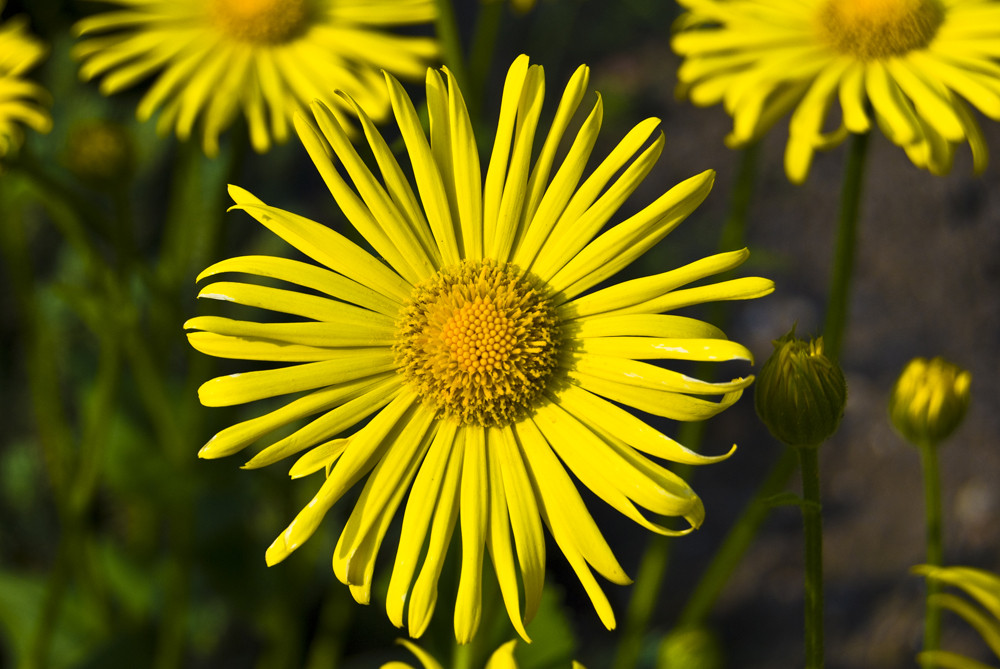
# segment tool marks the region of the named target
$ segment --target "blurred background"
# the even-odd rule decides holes
[[[16,167],[0,172],[0,220],[4,250],[0,312],[0,667],[31,666],[40,625],[49,627],[45,667],[374,667],[391,659],[407,659],[378,598],[388,582],[396,520],[378,564],[372,606],[357,606],[331,573],[329,558],[353,498],[338,503],[310,542],[281,564],[267,569],[263,551],[313,493],[317,480],[290,481],[282,467],[241,472],[242,458],[198,461],[197,450],[220,428],[264,412],[268,403],[225,409],[200,407],[195,390],[205,379],[249,365],[212,361],[188,349],[181,325],[205,308],[195,304],[195,276],[212,261],[249,252],[289,256],[294,252],[241,212],[226,214],[225,183],[238,183],[269,203],[349,231],[297,139],[262,156],[227,145],[246,128],[228,130],[220,158],[206,159],[197,145],[160,137],[134,117],[142,85],[107,99],[78,79],[69,26],[102,5],[54,0],[7,2],[2,19],[23,13],[52,53],[31,75],[53,93],[53,132],[29,136]],[[911,357],[940,355],[973,372],[972,406],[962,427],[941,450],[946,562],[1000,570],[1000,373],[1000,126],[980,117],[995,162],[975,178],[966,146],[959,149],[952,175],[938,178],[914,168],[903,152],[875,132],[869,145],[851,315],[842,361],[850,390],[842,429],[820,452],[825,527],[827,664],[830,669],[911,668],[922,640],[923,582],[907,570],[924,559],[920,457],[889,426],[886,407],[893,381]],[[489,138],[507,65],[521,52],[545,67],[550,118],[560,89],[581,62],[592,66],[591,88],[604,95],[605,119],[595,156],[604,156],[640,119],[658,116],[668,142],[659,164],[614,220],[620,221],[681,180],[710,168],[719,172],[714,191],[694,215],[630,270],[637,276],[675,267],[718,251],[741,154],[723,147],[732,120],[720,108],[698,109],[673,97],[678,61],[669,47],[670,24],[679,10],[666,0],[541,0],[529,14],[504,13],[480,135]],[[755,302],[683,312],[721,324],[763,362],[776,339],[796,323],[801,337],[821,331],[845,147],[818,155],[805,185],[790,185],[781,166],[787,129],[780,122],[759,145],[745,236],[752,257],[739,273],[774,278],[776,293]],[[800,513],[794,506],[775,508],[707,620],[724,668],[765,669],[802,666],[802,566]],[[693,484],[708,510],[703,529],[670,545],[669,571],[637,666],[650,667],[707,561],[783,449],[758,422],[749,395],[705,426],[702,449],[713,454],[740,446],[733,458],[695,473]],[[530,631],[537,642],[517,650],[522,668],[567,666],[573,656],[592,669],[611,666],[622,633],[604,630],[563,557],[551,545],[545,606]],[[584,495],[627,572],[634,577],[650,539],[648,533]],[[420,643],[447,663],[451,647],[450,580],[446,569],[434,622]],[[986,646],[964,622],[946,615],[944,647],[987,662]],[[80,163],[103,147],[126,147],[118,174],[81,176]],[[516,635],[497,605],[477,640],[480,656]],[[620,623],[639,584],[606,587]],[[459,0],[456,10],[467,41],[479,3]],[[718,377],[748,373],[737,366],[716,371]],[[485,596],[497,590],[487,571]]]

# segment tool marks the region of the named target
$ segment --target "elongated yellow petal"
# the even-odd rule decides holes
[[[602,315],[576,319],[563,326],[576,338],[615,336],[643,336],[665,338],[700,339],[726,339],[725,334],[717,327],[701,320],[676,315],[642,314]]]
[[[216,434],[199,451],[198,456],[202,458],[215,458],[224,457],[236,453],[266,434],[282,426],[320,412],[326,411],[358,397],[395,376],[395,373],[386,373],[325,388],[295,400],[276,410],[262,416],[233,425]]]
[[[357,153],[346,133],[327,106],[316,100],[311,108],[321,131],[337,157],[348,173],[361,197],[360,201],[328,160],[323,160],[325,153],[313,159],[341,209],[360,233],[402,274],[413,284],[430,275],[435,270],[432,261],[424,252],[422,247],[403,215]],[[309,142],[307,149],[316,144]],[[300,120],[296,119],[298,129]]]
[[[315,260],[365,285],[402,304],[409,296],[411,288],[404,280],[359,247],[328,227],[292,213],[268,206],[248,192],[235,186],[229,186],[229,193],[236,203],[236,207],[244,210],[287,242]]]
[[[596,560],[613,575],[612,581],[625,584],[629,582],[596,527],[568,477],[535,424],[529,420],[516,424],[515,429],[524,459],[533,479],[535,491],[541,503],[541,513],[554,539],[584,587],[603,624],[609,629],[615,629],[615,617],[607,598],[591,572],[587,563]],[[572,511],[564,507],[567,503],[572,504]],[[591,556],[585,557],[584,550]]]
[[[399,421],[403,420],[416,398],[412,393],[402,392],[390,404],[352,437],[346,449],[317,493],[268,549],[264,557],[270,566],[283,559],[308,539],[315,531],[323,517],[336,501],[367,472],[371,469],[387,447],[385,439]]]
[[[631,447],[643,452],[663,459],[685,464],[699,465],[708,464],[726,459],[735,451],[735,446],[728,453],[718,456],[703,456],[688,449],[619,407],[577,386],[568,385],[555,394],[555,401],[596,431],[615,435]]]
[[[187,338],[192,347],[204,354],[223,358],[268,361],[297,362],[306,362],[332,359],[342,354],[341,349],[291,344],[258,338],[236,337],[207,332],[188,332]]]
[[[441,495],[446,470],[453,448],[453,444],[457,430],[457,424],[451,421],[441,421],[427,454],[415,478],[405,509],[399,543],[386,598],[386,606],[389,619],[397,628],[404,625],[404,610],[412,581],[438,499]]]
[[[462,239],[462,258],[477,260],[483,257],[483,245],[482,178],[480,160],[471,121],[459,86],[452,73],[445,68],[444,72],[447,80],[448,127],[450,139],[450,159],[453,178],[453,190],[456,203],[453,214],[459,223]]]
[[[507,167],[514,136],[515,124],[519,105],[529,66],[529,58],[525,55],[519,55],[508,70],[504,85],[496,134],[484,184],[483,203],[483,225],[484,249],[494,249],[494,241],[507,172]]]
[[[407,625],[410,636],[416,638],[420,637],[426,629],[436,604],[437,596],[437,584],[458,515],[458,499],[464,455],[463,431],[459,430],[456,434],[445,475],[440,487],[439,496],[431,524],[431,532],[424,561],[411,593],[407,613]]]
[[[622,282],[576,299],[566,305],[566,309],[578,317],[611,311],[622,310],[659,298],[679,287],[697,280],[734,269],[743,263],[749,256],[749,251],[745,249],[737,251],[717,254],[691,263],[683,267],[656,275]]]
[[[268,256],[241,256],[224,260],[212,265],[200,273],[197,278],[199,282],[208,277],[230,272],[243,273],[272,278],[292,283],[324,293],[332,297],[361,306],[394,319],[399,312],[399,303],[392,300],[364,285],[334,272],[307,263],[284,258]]]
[[[341,432],[351,427],[398,397],[409,398],[410,394],[403,389],[403,385],[398,376],[392,375],[363,394],[327,412],[288,436],[263,449],[243,466],[246,470],[264,467],[303,450],[319,442],[332,438]]]
[[[705,382],[678,372],[654,365],[625,358],[599,355],[573,355],[566,368],[590,376],[643,388],[680,393],[705,394],[724,394],[743,390],[752,383],[754,377],[738,378],[728,382]]]
[[[397,642],[407,648],[421,663],[424,669],[442,669],[441,665],[429,653],[412,643],[404,639],[398,639]],[[403,665],[408,669],[412,669],[407,665]]]
[[[301,478],[324,468],[329,469],[345,450],[350,440],[346,438],[332,440],[311,449],[304,454],[294,463],[289,472],[291,478]]]
[[[539,608],[544,587],[545,567],[545,541],[535,492],[532,486],[522,457],[510,427],[499,430],[499,438],[490,442],[498,457],[511,526],[517,551],[525,597],[524,622],[529,623]]]
[[[549,174],[564,133],[583,98],[589,83],[590,69],[585,65],[580,65],[571,77],[565,88],[541,150],[533,168],[528,184],[528,199],[525,205],[524,215],[525,221],[531,221],[546,190]]]
[[[435,413],[418,404],[409,419],[401,419],[385,439],[390,444],[370,475],[337,543],[333,555],[333,572],[340,581],[351,586],[356,600],[363,604],[369,603],[371,582],[377,553],[390,523],[426,452],[433,435],[428,432]]]
[[[367,377],[394,369],[395,365],[392,352],[388,349],[346,350],[333,359],[278,368],[217,377],[203,384],[198,391],[200,401],[206,406],[229,406],[271,397],[343,383]]]
[[[390,75],[386,74],[386,80],[389,90],[390,101],[413,167],[413,172],[426,215],[441,255],[442,261],[446,266],[457,263],[460,258],[455,229],[442,179],[431,150],[412,103],[400,84]]]
[[[454,624],[456,639],[460,644],[469,643],[478,629],[481,613],[482,568],[484,553],[486,529],[489,517],[490,480],[487,467],[485,430],[480,426],[464,426],[464,455],[460,488],[460,513],[462,558],[458,592],[455,605]]]
[[[574,383],[587,390],[611,400],[651,414],[682,421],[697,421],[706,419],[716,415],[736,402],[742,394],[741,390],[727,393],[717,402],[710,401],[684,394],[619,382],[572,370],[566,374]]]
[[[394,320],[388,316],[339,301],[299,292],[251,284],[231,282],[216,282],[203,287],[198,294],[199,298],[222,300],[299,316],[318,321],[328,321],[335,322],[346,328],[359,328],[370,329],[376,332],[390,330],[394,327]]]
[[[512,262],[527,269],[531,268],[540,250],[573,196],[598,136],[603,117],[603,102],[599,95],[591,112],[580,128],[566,156],[552,181],[545,190],[541,200],[535,209],[526,212],[527,227],[515,247]]]
[[[678,536],[690,532],[693,526],[683,530],[671,530],[650,521],[634,506],[633,500],[637,497],[663,515],[700,517],[703,513],[700,501],[691,491],[681,496],[660,488],[651,480],[643,476],[628,462],[616,457],[614,451],[602,439],[579,422],[570,414],[552,403],[541,408],[533,419],[560,458],[583,484],[611,506],[640,525],[660,534]]]
[[[573,348],[584,353],[636,359],[667,359],[709,361],[722,361],[741,360],[753,363],[752,353],[745,347],[738,343],[727,340],[701,339],[683,339],[644,337],[602,337],[581,340],[572,344]]]
[[[560,270],[549,282],[550,291],[563,293],[566,298],[570,298],[584,291],[616,273],[658,242],[688,216],[706,197],[714,181],[714,172],[710,170],[678,184],[639,213],[607,231],[591,242]]]
[[[576,223],[599,197],[613,177],[639,153],[656,130],[660,123],[659,119],[650,118],[634,126],[575,192],[556,223],[553,233],[558,230],[562,236],[571,235]],[[532,266],[534,272],[547,281],[564,266],[565,262],[559,262],[559,250],[553,248],[553,244],[549,243],[540,250],[539,257]]]
[[[369,325],[358,330],[345,330],[341,323],[333,322],[258,323],[250,321],[242,321],[212,316],[201,316],[190,319],[184,323],[185,329],[202,330],[220,335],[253,339],[263,339],[297,345],[326,348],[339,347],[389,347],[393,342],[394,329],[383,326],[379,328]]]
[[[656,313],[670,311],[693,305],[719,301],[754,299],[768,295],[774,291],[774,284],[771,280],[758,277],[741,277],[741,278],[685,289],[671,291],[661,296],[626,307],[616,308],[614,302],[601,302],[595,299],[589,306],[595,313],[610,316],[631,314]],[[560,312],[567,318],[576,318],[575,303],[571,302],[560,307]]]
[[[544,97],[544,77],[540,66],[533,65],[528,68],[518,110],[513,146],[508,172],[504,184],[495,226],[492,232],[492,241],[489,234],[484,235],[485,250],[489,256],[501,261],[508,261],[516,240],[522,232],[521,224],[526,195],[534,137]]]
[[[489,511],[487,544],[507,612],[510,619],[516,630],[526,641],[530,642],[523,625],[520,607],[516,570],[510,536],[511,529],[503,480],[503,462],[500,450],[503,446],[502,428],[490,427],[487,432],[486,454],[488,459],[488,473]]]

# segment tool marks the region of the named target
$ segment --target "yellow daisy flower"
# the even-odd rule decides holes
[[[402,77],[419,78],[437,53],[437,41],[428,37],[395,35],[386,28],[432,21],[436,15],[434,0],[103,0],[123,8],[82,19],[73,27],[76,34],[86,37],[73,50],[74,57],[82,61],[80,75],[85,81],[102,75],[101,92],[114,94],[158,72],[157,77],[138,105],[137,117],[144,121],[162,107],[157,128],[163,135],[173,127],[178,137],[186,141],[200,117],[203,148],[209,156],[217,154],[219,133],[242,111],[247,121],[252,146],[259,152],[266,152],[274,141],[280,143],[287,139],[291,117],[314,99],[324,100],[340,118],[347,107],[335,93],[341,90],[353,96],[377,120],[387,115],[389,107],[380,76],[381,68]]]
[[[46,133],[51,129],[52,119],[42,105],[49,100],[48,93],[39,85],[24,79],[22,75],[40,62],[47,52],[47,48],[27,32],[27,17],[17,16],[0,25],[0,157],[18,148],[23,140],[22,123],[39,132]],[[0,11],[4,9],[5,1],[0,0]]]
[[[485,665],[484,669],[519,669],[514,654],[517,640],[512,640],[500,646],[490,657]],[[442,665],[429,653],[409,641],[401,639],[397,642],[406,647],[420,662],[422,669],[443,669]],[[380,669],[415,669],[412,665],[402,662],[394,661],[383,664]],[[586,669],[580,662],[573,661],[570,669]]]
[[[814,152],[840,143],[850,133],[867,133],[872,115],[885,136],[904,149],[914,164],[935,174],[949,173],[957,143],[970,143],[976,172],[986,169],[987,149],[979,126],[963,98],[995,121],[1000,114],[1000,1],[980,0],[678,0],[688,11],[678,19],[672,46],[685,59],[678,71],[679,92],[700,106],[722,103],[735,122],[726,143],[735,148],[756,141],[778,120],[792,110],[785,161],[788,179],[799,184],[806,179]],[[840,126],[827,133],[822,128],[833,100],[840,101]]]
[[[235,185],[229,192],[240,208],[321,265],[257,255],[225,260],[205,270],[198,279],[234,272],[279,279],[322,295],[227,281],[205,285],[198,296],[250,305],[307,319],[300,322],[257,323],[204,315],[186,322],[192,346],[212,356],[304,364],[215,378],[199,388],[202,404],[219,407],[309,390],[282,408],[219,432],[198,454],[209,459],[235,453],[277,428],[310,416],[314,419],[256,454],[245,466],[254,469],[306,450],[290,470],[293,478],[327,470],[319,492],[266,551],[267,564],[279,563],[311,536],[328,510],[356,483],[368,476],[333,554],[333,570],[360,603],[368,603],[376,554],[397,509],[410,488],[386,602],[390,621],[420,637],[436,604],[437,583],[455,525],[461,529],[462,564],[455,613],[456,637],[466,643],[475,633],[480,615],[481,569],[488,547],[512,624],[521,635],[539,605],[544,575],[544,523],[585,587],[603,623],[612,629],[615,615],[590,568],[616,584],[629,583],[566,470],[614,508],[655,533],[680,536],[701,524],[703,504],[684,481],[647,456],[697,465],[722,460],[693,453],[618,405],[677,420],[704,420],[734,403],[753,377],[711,384],[643,360],[752,360],[749,351],[706,322],[662,313],[705,301],[757,298],[774,290],[771,280],[746,278],[693,287],[683,287],[743,263],[747,250],[718,254],[674,270],[589,291],[660,241],[704,200],[714,182],[711,170],[689,178],[628,219],[603,232],[605,225],[652,168],[665,143],[656,118],[639,123],[581,183],[603,116],[599,96],[556,170],[555,156],[588,84],[589,70],[581,66],[570,81],[532,166],[533,146],[544,94],[543,70],[521,55],[507,73],[494,145],[484,175],[462,94],[450,72],[429,70],[425,78],[431,130],[427,138],[409,98],[394,77],[386,77],[391,104],[414,172],[415,191],[363,108],[349,98],[372,150],[380,178],[370,172],[337,119],[321,101],[312,106],[318,128],[296,116],[296,130],[341,210],[380,257],[376,258],[330,228],[267,204]],[[683,529],[671,529],[638,509],[687,520]],[[518,568],[525,599],[519,601]]]

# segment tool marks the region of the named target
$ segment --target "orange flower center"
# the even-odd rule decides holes
[[[543,390],[556,365],[558,327],[555,312],[534,286],[533,281],[512,265],[487,261],[466,261],[438,273],[415,288],[410,304],[404,310],[397,325],[397,336],[394,348],[398,367],[424,399],[458,422],[485,425],[505,425],[526,414]]]
[[[865,61],[891,57],[926,47],[933,38],[944,19],[944,11],[938,0],[827,0],[821,7],[818,16],[818,26],[821,38],[842,53],[854,56]]]
[[[209,9],[212,19],[221,30],[240,41],[256,44],[275,44],[289,41],[305,28],[308,16],[307,0],[212,0]]]

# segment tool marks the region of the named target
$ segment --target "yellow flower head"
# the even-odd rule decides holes
[[[240,112],[245,116],[252,145],[259,153],[288,138],[291,118],[314,99],[324,100],[341,119],[347,107],[336,91],[344,91],[360,102],[374,118],[381,120],[390,110],[379,70],[385,70],[402,77],[418,78],[437,53],[437,44],[432,38],[392,34],[386,28],[432,21],[435,15],[434,0],[105,0],[123,7],[86,18],[76,24],[74,31],[84,37],[73,50],[74,57],[82,61],[80,75],[85,81],[102,75],[101,92],[113,94],[157,73],[156,79],[138,105],[137,117],[147,121],[157,109],[161,110],[157,128],[163,134],[173,128],[180,139],[188,139],[198,121],[205,154],[216,155],[219,135]]]
[[[39,63],[46,54],[47,48],[27,32],[27,19],[21,15],[0,24],[0,158],[18,148],[24,139],[21,124],[25,124],[37,132],[46,133],[51,129],[52,121],[43,104],[47,104],[50,96],[42,87],[23,78],[24,73]],[[4,8],[5,0],[0,0],[0,12]]]
[[[970,399],[971,373],[938,357],[931,360],[916,357],[905,367],[894,387],[890,398],[889,411],[893,426],[911,443],[937,445],[949,436],[960,424],[967,410]]]
[[[283,426],[312,416],[311,421],[259,451],[245,466],[253,469],[305,451],[291,469],[293,478],[326,470],[318,493],[266,552],[267,564],[277,564],[310,537],[333,504],[361,479],[368,477],[333,554],[334,572],[360,602],[368,602],[376,555],[394,515],[409,491],[386,603],[389,619],[415,637],[423,633],[435,606],[439,574],[456,525],[461,533],[461,570],[455,612],[455,636],[464,643],[474,635],[479,621],[482,564],[488,548],[511,621],[521,635],[539,605],[544,577],[544,524],[585,587],[602,621],[611,629],[615,616],[591,569],[617,584],[629,582],[586,507],[570,474],[624,515],[658,534],[683,535],[703,522],[703,504],[686,483],[652,458],[699,464],[725,459],[694,454],[619,405],[676,420],[701,420],[735,403],[753,377],[717,383],[703,382],[659,365],[664,360],[752,360],[748,350],[705,322],[664,312],[707,301],[755,298],[772,292],[773,282],[755,277],[684,287],[742,264],[746,249],[710,257],[670,271],[592,290],[660,241],[707,197],[715,175],[710,171],[691,177],[632,216],[605,229],[620,206],[651,170],[665,143],[656,118],[641,122],[584,178],[604,113],[599,96],[558,164],[559,148],[588,87],[589,69],[581,66],[572,77],[541,145],[535,145],[544,91],[543,70],[521,55],[507,72],[495,140],[484,174],[462,93],[448,70],[426,72],[429,138],[408,96],[392,76],[385,81],[413,174],[411,182],[362,107],[349,98],[374,156],[367,162],[357,153],[337,117],[320,101],[312,106],[317,126],[298,116],[295,128],[342,212],[376,252],[378,259],[326,226],[266,204],[238,187],[229,189],[236,205],[323,266],[258,255],[225,260],[203,271],[200,279],[236,271],[291,283],[293,290],[224,281],[205,286],[198,296],[250,305],[299,317],[302,321],[257,323],[204,315],[187,321],[191,345],[209,355],[300,364],[212,379],[198,391],[203,405],[219,406],[308,391],[276,411],[220,431],[200,452],[201,457],[229,456]],[[658,515],[685,519],[680,529],[664,525]]]
[[[722,0],[679,0],[690,11],[679,17],[672,46],[685,59],[678,71],[679,92],[703,107],[722,102],[735,121],[726,143],[735,148],[756,141],[778,120],[792,110],[785,161],[788,178],[798,184],[806,179],[814,152],[837,145],[849,134],[869,131],[872,117],[888,139],[904,149],[914,164],[939,175],[950,171],[956,144],[969,142],[977,174],[986,168],[987,150],[981,131],[965,100],[996,121],[1000,119],[1000,2],[993,0],[747,0],[739,3]],[[824,132],[825,119],[834,100],[839,101],[840,126]]]

